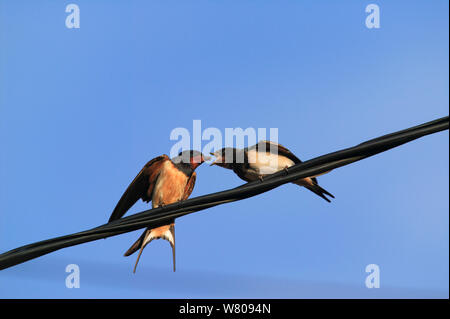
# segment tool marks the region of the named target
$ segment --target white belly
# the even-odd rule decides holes
[[[255,175],[254,178],[258,178],[260,174],[262,176],[275,173],[287,167],[293,166],[294,162],[288,158],[270,153],[259,152],[252,150],[247,153],[250,168],[249,175]]]

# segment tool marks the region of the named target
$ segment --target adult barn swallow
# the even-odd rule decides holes
[[[262,180],[266,176],[302,162],[294,154],[282,145],[269,141],[261,141],[250,147],[242,149],[230,148],[223,148],[210,155],[214,155],[217,159],[210,165],[217,165],[228,169],[232,169],[240,178],[248,182],[253,181],[258,179]],[[316,177],[308,177],[292,182],[296,185],[303,186],[329,202],[331,201],[325,195],[335,198],[333,195],[318,185]]]
[[[111,215],[109,222],[120,218],[140,199],[148,203],[152,200],[152,208],[166,205],[183,200],[186,200],[192,192],[196,181],[196,174],[195,169],[205,161],[210,158],[197,151],[188,150],[182,152],[177,156],[171,159],[166,155],[158,156],[147,163],[138,174],[128,187],[120,199]],[[162,238],[168,240],[172,248],[173,256],[173,268],[175,272],[175,222],[173,219],[169,224],[155,228],[147,228],[135,243],[125,252],[124,256],[129,256],[140,249],[133,272],[135,272],[142,252],[146,245],[153,240]]]

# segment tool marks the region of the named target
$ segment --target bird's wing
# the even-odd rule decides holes
[[[155,158],[148,162],[137,175],[128,187],[120,199],[110,217],[109,222],[120,218],[141,198],[147,202],[151,200],[154,185],[162,167],[165,162],[170,159],[166,154]]]
[[[272,144],[272,147],[275,146],[277,151],[278,155],[284,156],[290,159],[294,162],[294,164],[302,163],[302,161],[294,154],[288,149],[285,147],[279,144],[275,143],[271,141],[262,140],[257,144],[248,149],[264,150],[264,147],[269,153],[271,149],[270,147]],[[310,179],[318,186],[318,182],[315,176]]]
[[[191,194],[193,190],[195,184],[196,178],[196,172],[193,172],[190,177],[186,185],[183,198],[182,200],[186,200]]]
[[[271,141],[262,140],[253,146],[249,147],[248,150],[256,149],[258,151],[264,151],[269,152],[271,151],[271,147],[275,149],[278,155],[284,156],[290,159],[296,164],[301,163],[301,160],[297,157],[289,150],[285,147],[279,144],[275,143]]]

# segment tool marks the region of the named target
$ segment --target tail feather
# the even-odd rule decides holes
[[[330,199],[325,196],[326,195],[327,195],[332,198],[336,198],[333,195],[323,188],[316,183],[318,182],[314,179],[308,178],[307,179],[303,179],[299,181],[293,182],[298,185],[303,186],[322,198],[326,200],[327,202],[331,202]]]
[[[149,240],[142,244],[141,249],[140,247],[139,253],[134,266],[133,273],[137,272],[136,271],[137,266],[139,261],[144,248],[145,248],[147,244],[151,242],[154,238],[150,238]]]
[[[146,229],[136,242],[125,252],[124,256],[129,256],[138,250],[139,252],[134,268],[133,273],[135,273],[139,261],[144,248],[149,244],[152,240],[161,238],[169,241],[172,249],[173,261],[173,270],[176,271],[175,264],[175,227],[174,222],[173,224],[167,225],[152,229]]]
[[[145,230],[135,243],[124,253],[124,256],[129,256],[131,255],[142,247],[142,245],[143,241],[146,236],[146,235],[149,230],[147,230],[149,229]]]

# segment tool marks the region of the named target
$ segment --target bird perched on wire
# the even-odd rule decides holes
[[[152,208],[166,205],[183,200],[186,200],[192,192],[196,181],[196,174],[195,169],[204,162],[210,159],[208,156],[204,156],[201,152],[189,150],[181,152],[178,156],[171,159],[166,155],[159,156],[149,161],[142,169],[128,187],[120,199],[110,217],[109,222],[113,221],[120,218],[140,199],[146,202],[152,201]],[[124,256],[129,256],[140,249],[133,272],[135,272],[142,252],[146,245],[155,239],[161,238],[168,240],[172,248],[173,258],[173,269],[175,272],[175,222],[173,219],[169,224],[155,228],[147,228],[135,243],[125,252]]]
[[[248,182],[260,179],[261,181],[266,176],[302,162],[294,154],[282,145],[269,141],[261,141],[254,145],[245,149],[227,148],[223,148],[211,154],[217,158],[211,165],[215,165],[233,170],[240,178]],[[331,201],[327,196],[334,198],[333,195],[318,185],[316,177],[306,177],[293,182],[296,185],[303,186],[329,202]]]

